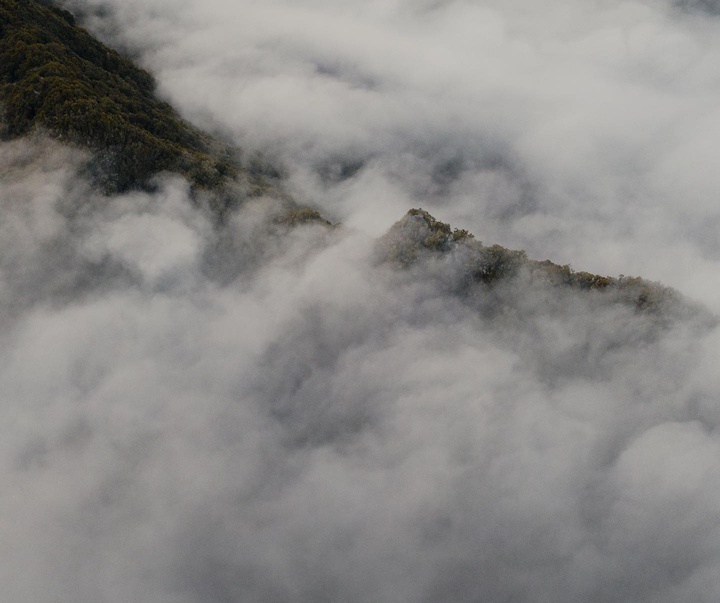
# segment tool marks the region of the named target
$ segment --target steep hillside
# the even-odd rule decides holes
[[[38,127],[62,140],[94,150],[95,156],[91,168],[96,181],[109,193],[145,185],[155,173],[166,170],[182,173],[197,187],[215,187],[241,173],[238,152],[216,142],[180,118],[170,106],[155,96],[152,76],[115,51],[103,45],[76,24],[73,15],[63,9],[29,0],[0,0],[0,98],[4,111],[4,137],[18,137]],[[262,189],[261,178],[252,183]]]

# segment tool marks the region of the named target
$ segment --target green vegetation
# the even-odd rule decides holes
[[[316,210],[304,207],[292,207],[279,216],[276,223],[290,226],[295,226],[303,224],[318,224],[324,226],[331,227],[334,225],[327,220]]]
[[[95,178],[108,193],[145,186],[155,173],[168,170],[183,174],[198,188],[214,188],[240,173],[238,153],[223,147],[181,119],[169,105],[155,97],[153,77],[117,52],[104,46],[75,24],[73,16],[65,10],[31,0],[0,0],[0,102],[4,110],[4,137],[18,137],[37,127],[68,143],[90,148],[96,152],[91,169]],[[267,187],[259,175],[254,183],[258,188]]]
[[[412,209],[408,211],[408,216],[416,216],[422,219],[426,223],[428,231],[428,235],[421,243],[424,248],[435,250],[447,250],[452,244],[465,239],[474,238],[467,230],[453,229],[447,224],[437,220],[427,212],[421,209]]]
[[[568,287],[573,289],[602,291],[614,294],[616,300],[633,305],[641,311],[658,311],[687,304],[676,291],[660,284],[635,277],[622,277],[616,278],[575,271],[567,265],[558,265],[548,260],[540,261],[529,259],[524,251],[507,249],[499,245],[485,246],[465,230],[454,229],[449,225],[439,221],[422,209],[411,209],[402,220],[396,223],[378,243],[379,259],[406,269],[424,260],[448,258],[454,254],[461,259],[466,282],[491,285],[522,275],[537,284]]]

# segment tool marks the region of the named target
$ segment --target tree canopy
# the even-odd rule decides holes
[[[240,171],[237,152],[216,142],[182,119],[170,105],[156,97],[154,80],[151,75],[114,50],[105,46],[76,24],[72,14],[55,6],[30,0],[0,0],[0,100],[4,114],[4,137],[18,137],[38,126],[59,139],[96,151],[91,168],[96,181],[109,193],[146,185],[155,173],[167,170],[182,173],[197,187],[214,188]]]

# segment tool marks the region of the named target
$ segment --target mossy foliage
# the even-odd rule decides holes
[[[59,139],[97,151],[92,168],[95,177],[109,193],[145,185],[155,173],[167,170],[182,173],[197,187],[212,188],[240,172],[238,162],[229,149],[224,149],[179,117],[173,109],[154,95],[154,82],[152,76],[115,51],[103,45],[75,24],[74,17],[67,11],[31,0],[0,0],[0,99],[4,113],[5,137],[18,137],[38,126]]]
[[[448,257],[454,254],[461,255],[464,275],[468,282],[492,285],[523,274],[533,283],[568,287],[574,289],[604,291],[612,293],[617,300],[633,305],[640,310],[653,312],[690,304],[683,300],[678,292],[661,284],[636,277],[609,277],[573,270],[570,266],[556,264],[548,260],[540,261],[529,259],[524,250],[511,250],[499,245],[485,246],[466,230],[454,229],[449,225],[438,220],[422,209],[412,209],[377,243],[380,260],[405,268],[430,259]]]

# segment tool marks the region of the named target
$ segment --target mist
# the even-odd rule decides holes
[[[289,192],[345,226],[281,227],[270,198],[244,202],[221,226],[181,178],[159,176],[156,191],[103,197],[83,177],[84,155],[39,136],[0,144],[0,199],[4,216],[0,246],[0,397],[3,407],[0,581],[8,600],[170,603],[347,601],[554,602],[559,600],[715,603],[720,595],[720,488],[718,410],[720,335],[714,321],[692,312],[663,321],[599,292],[577,292],[531,282],[521,276],[495,287],[465,288],[463,254],[424,255],[406,270],[382,261],[380,236],[411,207],[419,206],[483,239],[602,274],[636,274],[661,280],[718,312],[718,244],[711,155],[717,111],[717,24],[709,3],[590,2],[531,5],[526,2],[351,2],[107,1],[66,2],[100,38],[136,56],[158,79],[160,91],[194,122],[283,166]]]
[[[419,205],[445,221],[470,230],[482,239],[597,273],[639,275],[665,283],[718,308],[719,301],[712,277],[718,270],[717,176],[712,159],[718,126],[718,22],[712,2],[614,1],[548,2],[540,6],[524,1],[370,2],[262,2],[136,0],[127,2],[75,0],[64,4],[87,12],[87,24],[106,40],[135,54],[158,78],[161,92],[194,121],[249,149],[260,149],[285,165],[297,197],[319,206],[333,219],[379,236],[410,207]]]

